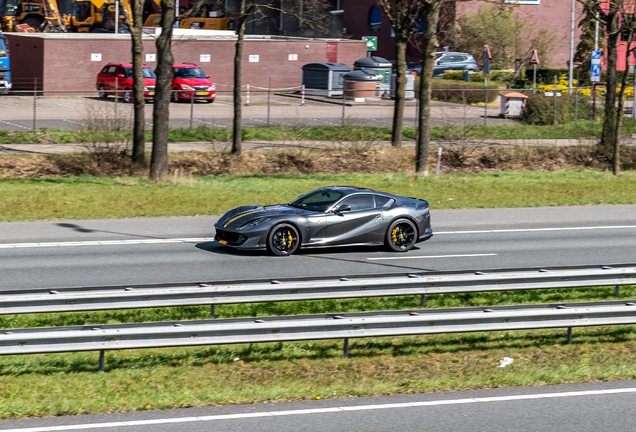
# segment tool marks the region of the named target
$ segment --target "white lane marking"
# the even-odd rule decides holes
[[[191,243],[209,241],[213,241],[215,237],[205,237],[203,238],[184,238],[162,239],[146,239],[124,240],[87,241],[69,242],[54,242],[32,243],[24,243],[0,244],[0,249],[26,248],[47,247],[64,247],[87,246],[121,245],[155,244],[170,243]]]
[[[275,417],[293,415],[306,415],[323,413],[377,410],[386,409],[408,408],[447,405],[456,405],[472,403],[487,403],[554,398],[631,393],[636,393],[636,388],[620,388],[615,389],[580,391],[553,393],[545,393],[522,395],[460,399],[439,400],[405,403],[349,406],[312,409],[275,411],[192,417],[128,421],[105,423],[96,423],[43,427],[15,429],[4,430],[3,432],[45,432],[65,430],[99,429],[104,428],[137,426],[178,423],[206,421],[231,420],[260,417]]]
[[[628,225],[624,226],[603,226],[581,227],[571,227],[549,228],[540,228],[518,229],[483,230],[450,231],[434,232],[434,235],[457,234],[469,234],[492,233],[500,233],[523,232],[531,232],[554,231],[564,231],[587,230],[612,229],[632,229],[636,228],[636,225]]]
[[[371,258],[367,258],[367,260],[393,260],[416,259],[420,259],[443,258],[447,258],[470,257],[494,256],[496,256],[496,253],[488,253],[484,254],[471,254],[449,255],[427,256],[415,256],[387,257]]]

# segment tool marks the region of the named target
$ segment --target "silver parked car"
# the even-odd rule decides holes
[[[440,77],[448,70],[465,70],[477,72],[480,70],[475,58],[471,54],[454,52],[436,52],[437,57],[435,61],[433,75],[435,77]],[[422,62],[421,61],[409,64],[409,68],[419,75],[421,74]]]

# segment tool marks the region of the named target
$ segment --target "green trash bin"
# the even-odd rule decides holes
[[[390,96],[391,82],[392,64],[387,60],[381,57],[372,56],[370,57],[365,57],[354,62],[354,70],[365,70],[375,72],[382,75],[381,88],[382,92],[382,96]]]

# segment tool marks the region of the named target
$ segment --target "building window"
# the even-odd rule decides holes
[[[372,31],[376,33],[380,30],[382,22],[382,16],[380,8],[377,6],[373,6],[370,11],[369,18],[369,24]]]

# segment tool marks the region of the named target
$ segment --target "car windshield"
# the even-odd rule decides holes
[[[143,75],[144,78],[148,78],[155,79],[156,77],[155,73],[151,69],[147,67],[143,67],[142,69]],[[128,78],[132,78],[133,76],[133,69],[131,68],[124,68],[125,72],[125,77]]]
[[[313,211],[324,212],[346,194],[339,191],[331,189],[320,189],[301,196],[289,204],[291,206]]]
[[[201,69],[197,67],[198,68],[174,68],[175,78],[206,78],[205,74]]]
[[[4,42],[4,38],[0,38],[0,57],[7,57],[7,52],[6,47]]]

